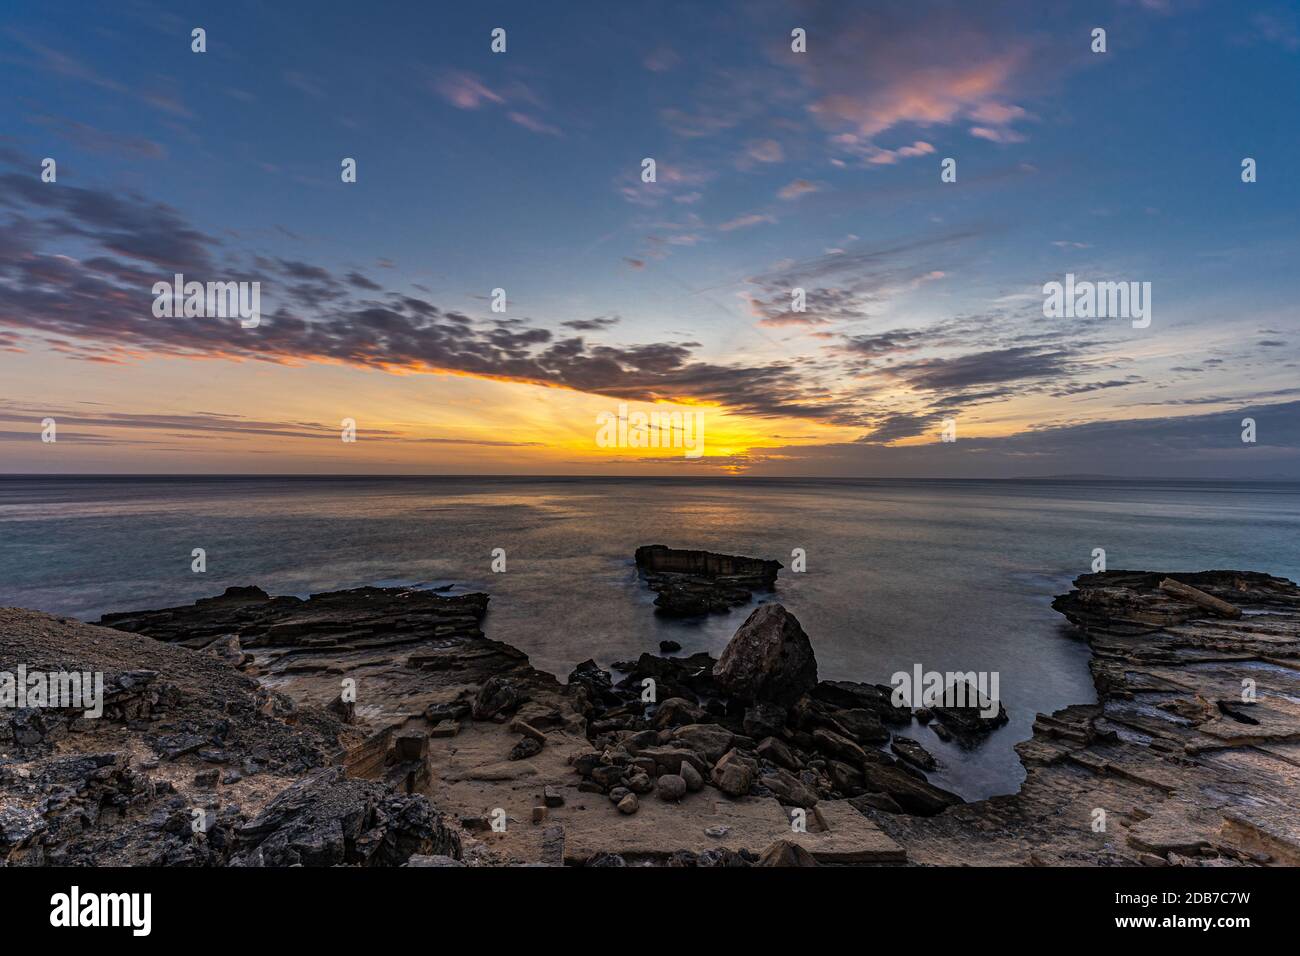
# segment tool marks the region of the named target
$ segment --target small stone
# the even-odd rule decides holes
[[[927,724],[933,719],[934,715],[930,709],[925,707],[916,707],[913,712],[916,720],[922,724]]]
[[[666,774],[658,778],[656,786],[658,796],[664,800],[674,802],[681,800],[687,792],[687,785],[685,779],[679,774]]]
[[[201,771],[195,774],[194,779],[194,784],[199,787],[207,788],[211,788],[216,786],[218,782],[220,771],[214,768]]]
[[[674,653],[679,651],[683,648],[681,644],[673,640],[664,640],[659,642],[659,648],[662,653]]]
[[[726,836],[730,831],[730,827],[723,825],[714,825],[705,829],[704,833],[711,838],[720,839]]]
[[[550,808],[557,808],[563,806],[565,802],[565,798],[558,788],[551,786],[544,786],[544,804]]]
[[[508,755],[509,760],[517,760],[526,759],[540,753],[543,748],[542,743],[531,737],[525,737],[520,740],[511,750]]]
[[[697,771],[693,765],[683,760],[680,771],[680,775],[685,782],[687,790],[691,792],[698,792],[703,788],[704,784],[703,776]]]
[[[631,792],[629,788],[621,786],[612,789],[609,793],[608,796],[611,802],[617,803],[620,801]]]
[[[637,812],[639,808],[639,802],[635,793],[629,793],[617,803],[617,810],[625,815],[631,815]]]
[[[640,794],[645,794],[651,792],[654,788],[654,783],[650,777],[644,773],[636,773],[628,780],[628,787],[633,793]]]
[[[788,840],[776,840],[760,856],[758,865],[766,867],[805,867],[818,866],[817,862],[810,852],[798,844]]]

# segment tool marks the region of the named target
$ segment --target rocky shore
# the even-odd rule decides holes
[[[1269,575],[1227,571],[1168,575],[1119,571],[1081,577],[1054,605],[1090,644],[1098,700],[1037,717],[1033,737],[1017,746],[1028,775],[1019,793],[968,804],[927,779],[936,763],[925,747],[926,735],[953,736],[972,747],[1006,715],[972,706],[895,707],[889,685],[819,680],[813,642],[779,602],[758,604],[719,657],[645,655],[604,669],[587,660],[563,682],[530,666],[526,654],[482,634],[488,596],[371,587],[292,599],[242,587],[183,607],[108,615],[97,626],[20,609],[0,609],[0,669],[103,671],[106,703],[102,718],[49,708],[0,711],[0,861],[9,865],[670,865],[674,866],[868,864],[975,865],[1253,865],[1300,863],[1300,834],[1294,821],[1300,776],[1300,588]],[[705,607],[774,588],[778,562],[652,547],[636,552],[643,577],[676,608]]]

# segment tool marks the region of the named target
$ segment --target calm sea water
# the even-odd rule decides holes
[[[1010,723],[973,751],[945,745],[918,724],[911,733],[944,764],[933,780],[971,798],[1013,791],[1023,775],[1012,745],[1028,737],[1035,713],[1095,699],[1082,644],[1069,636],[1048,604],[1105,547],[1110,568],[1177,570],[1242,567],[1300,579],[1300,484],[1061,481],[790,481],[639,479],[32,479],[0,478],[0,602],[93,620],[104,612],[188,603],[233,585],[258,584],[272,594],[298,594],[363,585],[455,585],[492,594],[486,633],[527,651],[535,665],[562,676],[588,656],[605,665],[656,649],[664,638],[717,655],[751,607],[692,624],[659,619],[631,561],[637,545],[658,543],[782,560],[777,597],[797,616],[813,641],[822,678],[885,682],[900,669],[997,671]],[[789,572],[794,547],[807,551],[807,573]],[[206,549],[207,573],[190,571],[192,548]],[[491,573],[492,549],[506,549],[507,572]]]

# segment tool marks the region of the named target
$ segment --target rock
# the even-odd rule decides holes
[[[231,865],[267,866],[400,865],[414,855],[443,855],[461,857],[460,839],[431,808],[426,797],[396,794],[379,782],[347,779],[340,767],[315,770],[276,796],[258,815],[235,832],[235,851]]]
[[[620,786],[612,789],[607,796],[611,802],[616,804],[631,792],[629,788],[624,786]]]
[[[698,792],[704,787],[704,779],[701,773],[688,761],[683,761],[680,766],[679,775],[684,779],[688,792]]]
[[[997,727],[1007,723],[1009,718],[1001,703],[992,701],[980,694],[974,685],[966,681],[954,681],[945,688],[942,702],[931,705],[933,713],[946,729],[962,740],[970,740],[987,734]]]
[[[682,645],[676,641],[672,640],[664,640],[659,642],[659,648],[661,653],[675,653],[682,650]]]
[[[681,725],[697,724],[703,722],[706,715],[704,709],[683,698],[669,698],[660,704],[654,716],[653,722],[655,727],[661,729]]]
[[[563,826],[553,825],[547,827],[543,832],[542,838],[541,863],[552,866],[564,866],[565,832]]]
[[[912,776],[900,768],[882,765],[868,765],[862,768],[865,779],[865,786],[869,792],[883,792],[893,798],[906,812],[923,816],[931,816],[963,802],[959,796]]]
[[[657,793],[660,798],[667,801],[674,802],[681,800],[687,792],[686,780],[678,774],[666,774],[659,777],[656,786]]]
[[[755,751],[759,757],[788,770],[797,772],[802,769],[802,764],[794,755],[786,744],[774,737],[768,737],[759,743]]]
[[[819,865],[811,853],[798,844],[787,840],[777,840],[767,847],[760,856],[757,865],[765,867],[807,867]]]
[[[855,740],[862,744],[884,743],[890,739],[890,734],[876,714],[869,710],[858,708],[837,710],[834,714],[834,721]]]
[[[930,709],[925,707],[918,707],[914,709],[914,715],[917,721],[923,725],[928,723],[933,719],[934,715]]]
[[[757,739],[777,736],[784,730],[788,716],[788,709],[782,705],[766,701],[760,701],[746,708],[743,720],[743,727],[746,734]]]
[[[649,775],[642,773],[636,773],[629,778],[627,786],[629,790],[636,794],[644,794],[648,793],[654,789],[654,783]]]
[[[703,756],[695,751],[684,747],[675,746],[650,748],[641,751],[640,756],[655,761],[657,774],[679,774],[683,763],[690,763],[702,776],[709,771],[710,766]]]
[[[837,710],[850,709],[863,709],[875,714],[884,723],[899,725],[910,723],[912,714],[910,707],[904,706],[895,707],[893,703],[893,688],[888,685],[874,685],[849,681],[821,681],[810,692],[811,697]]]
[[[518,741],[510,751],[507,759],[514,760],[526,759],[535,756],[543,750],[543,744],[536,739],[531,737],[524,737]]]
[[[730,641],[713,669],[714,680],[725,690],[742,701],[768,701],[789,705],[817,684],[817,666],[811,643],[796,618],[777,603],[767,603],[759,606],[740,627]]]
[[[545,786],[543,789],[543,800],[546,806],[553,808],[563,807],[565,803],[565,799],[562,793],[558,788],[551,786]]]
[[[891,751],[904,760],[924,770],[932,771],[937,768],[937,763],[934,757],[918,743],[910,738],[896,735],[891,742]]]
[[[735,735],[725,728],[715,724],[692,724],[680,727],[673,731],[672,739],[675,744],[686,747],[704,756],[705,760],[711,764],[715,763],[731,748]]]
[[[861,811],[865,808],[871,808],[894,814],[900,814],[904,812],[901,806],[890,795],[883,793],[868,793],[850,799],[850,804]]]
[[[742,756],[735,750],[731,750],[720,759],[713,769],[710,778],[715,787],[732,797],[740,797],[748,793],[754,782],[757,770],[753,762]]]
[[[636,813],[639,808],[638,796],[634,793],[629,793],[618,802],[617,807],[618,811],[625,815],[631,815]]]
[[[856,743],[848,738],[823,728],[817,728],[812,735],[816,748],[827,755],[840,758],[856,766],[862,765],[869,762],[866,752]]]
[[[865,786],[865,778],[862,772],[855,767],[838,760],[830,760],[827,765],[827,771],[836,790],[849,795],[860,793]]]
[[[811,808],[818,802],[818,795],[787,770],[778,769],[759,774],[758,783],[772,792],[783,805]]]
[[[585,865],[591,867],[626,867],[627,865],[623,857],[617,854],[607,853],[598,853],[590,858]]]
[[[476,696],[472,706],[472,715],[475,720],[488,720],[498,715],[513,710],[519,703],[518,691],[512,681],[494,675],[484,683]]]
[[[700,616],[748,603],[754,590],[772,590],[781,564],[777,562],[702,551],[671,549],[661,545],[638,547],[635,557],[638,570],[649,588],[657,593],[655,604],[658,613],[673,616]]]
[[[218,782],[220,774],[219,770],[214,768],[200,771],[194,775],[194,784],[199,787],[209,789],[215,787]]]
[[[534,825],[538,825],[544,823],[548,817],[549,809],[544,805],[541,805],[532,807],[531,820]]]
[[[715,839],[721,839],[727,836],[730,832],[730,827],[723,825],[715,825],[705,828],[704,832],[708,836]]]

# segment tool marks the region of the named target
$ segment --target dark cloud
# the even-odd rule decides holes
[[[894,366],[893,371],[908,381],[913,387],[930,390],[959,389],[973,386],[1053,376],[1064,376],[1069,368],[1069,355],[1064,351],[1048,351],[1033,347],[1019,347],[970,354],[952,358],[926,359]]]
[[[40,336],[75,357],[102,362],[130,362],[143,353],[183,357],[220,357],[286,363],[329,361],[374,368],[457,373],[560,387],[630,400],[714,402],[756,415],[783,415],[832,421],[861,421],[849,404],[828,402],[824,391],[806,383],[796,363],[722,366],[694,359],[695,342],[655,343],[617,347],[586,343],[581,337],[556,340],[552,332],[516,318],[479,321],[416,297],[389,292],[379,301],[354,299],[351,290],[381,291],[352,271],[340,277],[319,264],[295,259],[252,257],[253,270],[233,267],[220,244],[189,226],[174,208],[130,194],[120,197],[85,188],[41,184],[28,175],[0,177],[0,203],[11,212],[0,245],[0,326]],[[261,281],[263,318],[258,328],[240,329],[237,319],[193,318],[153,318],[153,282],[170,281],[175,271],[194,281]],[[45,243],[80,242],[84,257],[44,251]],[[571,320],[569,328],[607,327],[614,319]]]

